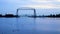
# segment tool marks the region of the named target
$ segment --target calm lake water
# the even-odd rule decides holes
[[[60,34],[60,18],[33,18],[25,17],[21,17],[19,18],[0,18],[0,34]]]

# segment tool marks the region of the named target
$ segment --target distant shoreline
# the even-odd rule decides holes
[[[36,18],[39,17],[49,17],[56,18],[60,18],[60,14],[52,15],[51,13],[50,15],[46,15],[38,16],[30,15],[32,16],[26,15],[24,16]],[[21,16],[10,14],[6,14],[4,15],[0,14],[0,17],[19,17]]]
[[[20,17],[17,15],[9,14],[5,14],[5,15],[0,14],[0,17]]]

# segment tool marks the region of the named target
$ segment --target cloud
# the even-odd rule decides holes
[[[26,6],[30,7],[39,8],[60,8],[60,0],[29,0],[35,3],[35,6],[34,4],[28,5]],[[38,5],[37,6],[37,4],[38,4]]]
[[[50,2],[52,1],[44,0],[30,0],[33,2]]]
[[[60,4],[59,6],[57,5],[58,6],[50,5],[26,5],[23,7],[27,7],[36,8],[60,8]]]
[[[37,2],[60,2],[60,0],[32,0],[30,1]]]
[[[20,6],[27,7],[40,8],[60,8],[60,0],[0,0],[0,4],[1,2],[5,3],[4,2],[8,5],[10,4],[16,6]],[[4,4],[3,3],[3,5],[4,5]]]
[[[60,0],[56,0],[59,2],[60,2]]]

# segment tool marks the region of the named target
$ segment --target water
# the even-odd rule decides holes
[[[0,34],[60,34],[60,18],[33,18],[25,17],[21,17],[19,18],[0,18]]]

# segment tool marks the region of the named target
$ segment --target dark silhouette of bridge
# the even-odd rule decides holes
[[[36,10],[33,8],[18,8],[16,14],[18,17],[18,11],[21,10],[33,10],[34,11],[34,15],[30,17],[36,17]]]

